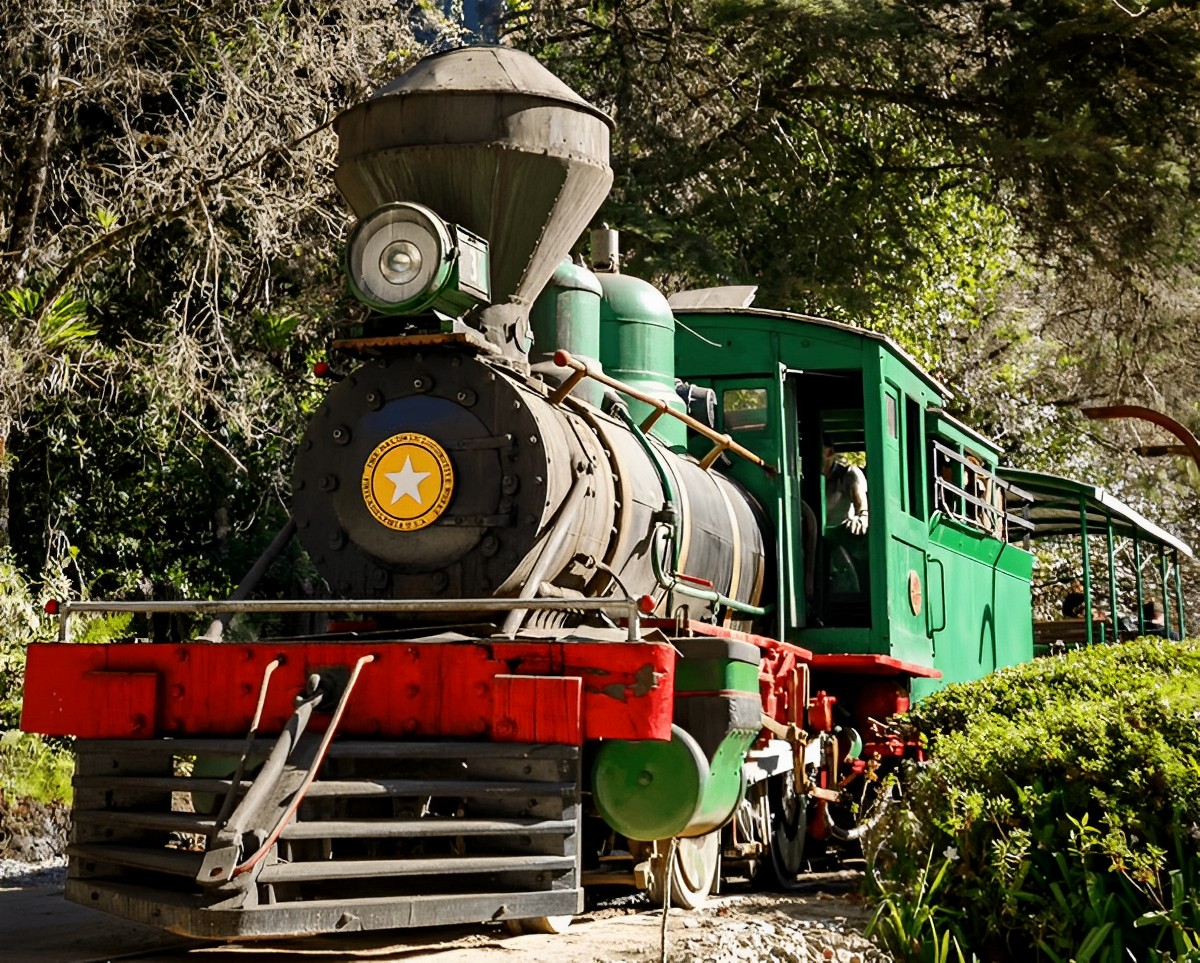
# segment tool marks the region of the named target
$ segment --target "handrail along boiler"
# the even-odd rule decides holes
[[[568,257],[608,192],[611,121],[526,55],[502,47],[462,49],[428,58],[338,119],[337,184],[358,218],[346,248],[351,291],[373,311],[360,336],[335,343],[341,370],[298,445],[292,519],[272,550],[295,532],[330,592],[325,601],[250,601],[251,578],[225,603],[64,603],[62,641],[29,650],[24,728],[78,737],[68,898],[193,937],[243,938],[490,920],[555,931],[582,909],[585,884],[634,883],[686,907],[701,903],[723,872],[791,887],[811,854],[845,843],[861,831],[857,805],[889,766],[920,751],[885,721],[937,686],[1032,657],[1029,552],[1012,542],[1031,524],[1004,502],[1028,494],[996,475],[998,449],[945,412],[948,392],[886,338],[819,319],[751,307],[745,288],[663,294],[618,270],[612,247],[594,245],[595,271]],[[209,633],[190,643],[71,644],[68,619],[87,611],[150,608],[215,614]],[[858,463],[869,487],[870,527],[854,533],[828,523],[833,491],[821,468],[829,452]],[[265,609],[325,617],[326,632],[272,641],[222,641],[232,614]]]

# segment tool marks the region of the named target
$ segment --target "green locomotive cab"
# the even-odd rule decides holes
[[[1004,510],[1006,483],[996,476],[998,448],[944,411],[950,393],[888,338],[862,329],[801,315],[747,308],[677,308],[676,367],[681,379],[716,391],[719,427],[777,468],[772,476],[733,463],[727,468],[766,508],[777,538],[775,623],[762,629],[813,651],[826,671],[851,670],[905,679],[915,699],[951,681],[971,678],[1032,657],[1030,593],[1033,556],[1006,536],[1023,521]]]

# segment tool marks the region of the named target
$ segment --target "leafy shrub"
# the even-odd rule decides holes
[[[45,617],[35,588],[4,553],[0,552],[0,730],[16,728],[19,724],[20,707],[26,648],[31,642],[52,641],[55,637],[55,626]]]
[[[63,586],[44,586],[41,591],[20,572],[6,555],[0,553],[0,799],[16,800],[28,798],[41,802],[69,802],[71,794],[72,757],[60,741],[18,732],[26,649],[30,643],[52,641],[55,637],[55,624],[45,617],[38,596],[43,593],[61,595]]]
[[[1094,961],[1200,959],[1200,911],[1186,895],[1200,880],[1200,643],[1145,639],[1119,646],[1099,647],[1000,671],[978,682],[952,686],[919,704],[908,718],[931,746],[933,762],[912,773],[904,806],[894,807],[867,845],[871,884],[881,905],[874,930],[904,960],[958,959],[940,952],[942,947],[986,960]],[[923,911],[899,917],[892,911],[906,901]]]
[[[41,803],[70,803],[72,796],[71,780],[74,768],[72,754],[54,740],[49,740],[38,735],[11,730],[0,735],[0,800],[16,800],[29,799]]]

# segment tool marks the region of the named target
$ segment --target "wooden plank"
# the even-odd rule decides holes
[[[191,833],[210,836],[217,828],[214,819],[192,813],[162,811],[156,812],[112,810],[78,812],[74,814],[75,822],[93,829],[106,827],[131,828],[148,831]]]
[[[77,776],[73,780],[73,786],[77,789],[104,789],[137,790],[167,792],[201,792],[225,794],[232,784],[232,779],[182,776],[122,776],[115,778],[111,776]],[[239,784],[239,789],[244,790],[249,788],[253,783],[249,780],[242,780]]]
[[[277,903],[234,909],[204,909],[193,900],[130,882],[98,881],[67,881],[67,898],[83,905],[199,939],[223,939],[289,937],[346,929],[371,930],[420,927],[541,916],[572,915],[583,911],[583,891],[577,886],[563,890],[511,890],[480,893],[350,897]]]
[[[583,686],[581,677],[497,675],[494,682],[492,732],[494,739],[505,742],[538,742],[579,745],[583,742],[582,709]]]

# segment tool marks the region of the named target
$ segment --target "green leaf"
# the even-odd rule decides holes
[[[1088,963],[1103,944],[1107,936],[1115,924],[1108,922],[1091,930],[1080,945],[1075,957],[1075,963]]]

